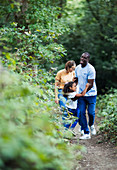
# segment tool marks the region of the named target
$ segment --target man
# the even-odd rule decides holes
[[[79,138],[82,139],[89,139],[91,138],[90,133],[88,126],[89,125],[91,132],[92,135],[96,135],[96,131],[94,126],[95,116],[95,110],[96,102],[97,90],[95,82],[95,79],[96,75],[94,67],[89,63],[90,55],[88,52],[84,52],[81,56],[80,60],[80,64],[76,67],[75,72],[76,77],[78,77],[79,93],[80,93],[84,90],[87,83],[89,83],[89,87],[84,97],[80,97],[79,100],[79,107],[80,113],[79,122],[81,126],[81,127],[84,131],[84,135]],[[89,121],[88,125],[87,123],[86,114],[86,106],[87,106]]]

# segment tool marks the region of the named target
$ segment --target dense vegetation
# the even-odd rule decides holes
[[[99,111],[98,112],[98,117],[102,118],[101,119],[101,121],[99,123],[100,127],[100,131],[104,134],[103,137],[103,139],[107,141],[110,140],[112,142],[117,144],[117,89],[111,89],[108,93],[102,96],[99,96],[98,99],[97,103],[97,107]]]
[[[44,93],[44,90],[37,86],[32,85],[25,80],[25,77],[17,75],[16,73],[10,73],[0,66],[0,122],[1,126],[0,131],[0,169],[32,169],[66,169],[71,166],[71,162],[73,158],[73,155],[71,155],[72,149],[71,147],[68,147],[68,141],[65,136],[64,130],[60,123],[59,118],[55,112],[59,112],[52,106],[53,104],[49,99],[49,95],[52,99],[52,93],[48,90],[48,95]],[[67,133],[67,137],[71,138],[71,133]],[[57,117],[56,119],[55,114]]]
[[[63,128],[61,125],[61,116],[57,113],[59,112],[54,103],[54,78],[57,70],[64,67],[64,63],[70,59],[74,59],[78,65],[79,60],[78,57],[82,52],[87,51],[91,53],[91,62],[95,67],[97,71],[97,79],[98,91],[101,93],[111,87],[116,88],[117,63],[117,53],[116,49],[117,39],[117,29],[116,25],[117,20],[116,11],[117,6],[115,1],[91,0],[93,1],[83,0],[76,1],[64,0],[16,0],[3,0],[5,1],[0,0],[0,58],[1,62],[0,67],[0,122],[1,126],[0,135],[0,168],[5,169],[49,169],[71,169],[74,153],[74,152],[70,146]],[[105,136],[115,142],[116,128],[116,89],[113,92],[111,91],[100,99],[98,102],[99,115],[104,116],[101,129],[107,135]],[[67,138],[71,137],[71,133],[67,133],[67,137]]]

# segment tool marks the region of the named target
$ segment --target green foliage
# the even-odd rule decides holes
[[[8,25],[10,21],[19,22],[17,23],[21,26],[26,26],[30,24],[32,24],[35,28],[35,24],[39,25],[43,27],[43,25],[50,26],[48,25],[52,25],[48,23],[51,19],[51,24],[53,20],[55,20],[60,17],[61,12],[62,14],[62,9],[66,3],[66,0],[58,2],[57,0],[28,0],[20,1],[22,0],[15,2],[17,1],[13,1],[5,0],[4,1],[0,0],[0,3],[1,7],[0,11],[2,15],[0,17],[1,21],[1,25],[7,24]]]
[[[108,94],[106,94],[103,96],[99,96],[97,102],[97,106],[99,110],[98,113],[98,117],[101,117],[102,119],[100,123],[100,131],[104,133],[104,138],[107,139],[111,140],[112,142],[116,142],[117,138],[117,89],[113,89],[111,90],[110,90]]]
[[[6,52],[3,52],[2,55],[4,59],[4,62],[8,64],[9,65],[14,62],[11,60],[15,60],[14,65],[17,65],[17,67],[21,66],[21,63],[23,63],[25,68],[29,63],[36,64],[37,64],[42,67],[44,67],[45,64],[55,62],[55,60],[59,59],[63,56],[65,55],[65,50],[62,45],[60,45],[55,42],[54,43],[54,38],[57,38],[57,32],[52,31],[52,30],[49,32],[48,33],[43,30],[35,30],[33,33],[25,32],[25,28],[19,29],[21,28],[17,28],[11,27],[13,28],[9,29],[7,27],[1,29],[1,40],[5,38],[7,39],[6,43],[8,44],[7,46],[8,50],[12,48],[11,54],[7,54]],[[4,41],[3,45],[4,49],[2,50],[5,51],[6,50],[5,43]],[[24,31],[23,33],[19,31]],[[15,34],[15,38],[14,36]]]
[[[13,1],[12,3],[6,0],[6,1],[1,3],[1,7],[0,12],[4,15],[0,16],[4,18],[4,20],[1,20],[0,36],[2,53],[2,59],[4,64],[9,67],[12,67],[12,69],[18,71],[16,70],[21,71],[22,67],[24,68],[28,68],[29,64],[32,65],[37,65],[41,68],[47,67],[48,64],[53,64],[56,60],[60,59],[64,56],[66,55],[66,51],[62,45],[57,43],[57,41],[58,37],[64,33],[67,29],[62,18],[58,16],[62,13],[62,9],[65,2],[61,4],[56,1],[52,2],[53,1],[41,1],[31,0],[27,2],[28,1],[21,1],[17,2]],[[5,12],[4,8],[6,8]],[[6,18],[8,21],[5,20]]]
[[[71,169],[72,164],[75,153],[69,143],[69,138],[70,140],[73,134],[69,131],[64,131],[64,127],[61,124],[61,116],[56,113],[59,112],[55,106],[53,99],[54,99],[54,95],[53,84],[56,70],[52,67],[56,62],[66,55],[66,51],[62,44],[57,42],[59,37],[69,30],[63,17],[66,0],[61,1],[53,0],[39,0],[7,1],[9,0],[2,1],[0,0],[0,42],[0,59],[5,68],[0,65],[0,119],[1,126],[0,135],[0,169],[41,169],[39,170],[53,169],[60,170]],[[7,69],[11,72],[6,71]]]
[[[0,67],[0,122],[1,126],[0,133],[0,168],[5,169],[38,169],[66,169],[70,168],[73,157],[71,153],[71,147],[69,147],[63,138],[62,132],[60,132],[61,126],[55,118],[53,113],[57,111],[53,106],[53,102],[49,100],[43,100],[45,96],[43,89],[41,89],[35,86],[30,84],[24,80],[23,76],[20,76],[15,73],[10,73],[6,71],[3,67]],[[53,94],[46,89],[49,97]]]

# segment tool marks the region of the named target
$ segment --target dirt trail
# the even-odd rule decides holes
[[[106,143],[101,143],[102,137],[101,135],[95,135],[97,136],[92,136],[91,139],[85,140],[79,140],[79,144],[84,145],[86,148],[86,152],[81,155],[83,156],[82,160],[78,161],[78,166],[77,166],[72,170],[117,170],[117,147],[113,146],[112,144]],[[74,138],[72,142],[74,142],[76,143],[80,135],[78,131],[79,126],[76,126],[75,131],[78,134]],[[97,126],[95,124],[95,126],[97,130]]]

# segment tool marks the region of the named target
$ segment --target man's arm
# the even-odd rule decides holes
[[[96,72],[94,67],[93,67],[91,68],[90,69],[88,75],[88,80],[89,86],[87,90],[88,92],[93,86],[96,75]]]
[[[88,91],[93,87],[94,79],[88,79],[89,86],[87,90]]]

